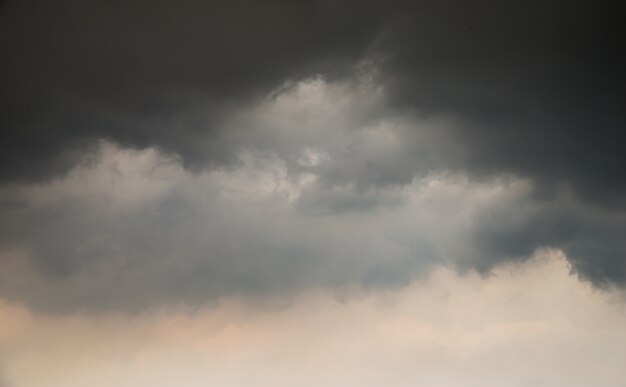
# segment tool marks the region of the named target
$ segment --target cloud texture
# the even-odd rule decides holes
[[[622,360],[626,354],[625,313],[620,293],[600,292],[570,275],[566,259],[557,251],[543,251],[525,264],[507,264],[499,267],[487,278],[476,275],[461,276],[439,267],[430,278],[397,291],[382,291],[350,298],[336,297],[332,293],[315,291],[290,302],[265,301],[260,303],[236,297],[227,298],[218,305],[191,311],[184,308],[168,308],[130,316],[103,314],[45,315],[6,301],[0,304],[0,358],[5,355],[6,380],[14,386],[44,387],[169,386],[181,383],[191,387],[213,385],[232,387],[256,384],[279,386],[377,386],[390,383],[397,386],[566,386],[583,387],[596,383],[609,387],[623,386]]]
[[[236,293],[251,296],[289,294],[311,288],[364,289],[404,286],[441,264],[485,273],[504,261],[526,259],[540,248],[561,249],[577,274],[599,286],[623,285],[626,280],[626,233],[623,117],[624,85],[619,14],[603,3],[546,1],[458,1],[378,2],[324,1],[286,2],[216,1],[114,1],[97,4],[68,0],[55,2],[5,1],[0,18],[0,237],[0,296],[46,310],[131,309],[181,302],[197,305]]]

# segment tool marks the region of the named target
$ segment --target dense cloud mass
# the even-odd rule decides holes
[[[260,93],[268,92],[288,79],[319,72],[337,76],[344,74],[376,36],[379,26],[376,10],[365,3],[357,9],[350,5],[332,2],[250,1],[181,1],[174,5],[168,1],[142,1],[132,0],[88,4],[78,1],[49,2],[45,1],[9,2],[4,6],[0,35],[2,90],[2,167],[0,176],[4,179],[38,178],[67,169],[76,156],[66,154],[94,138],[108,138],[129,146],[143,147],[155,145],[165,150],[180,153],[187,164],[229,161],[229,151],[210,147],[210,141],[217,130],[215,122],[224,110]],[[209,147],[197,147],[198,139]]]
[[[48,314],[34,312],[15,304],[0,302],[0,357],[5,360],[7,386],[122,387],[152,386],[167,387],[183,383],[189,387],[219,386],[242,387],[253,385],[284,387],[354,386],[373,387],[390,384],[397,387],[426,386],[586,387],[591,385],[622,387],[624,379],[622,366],[626,351],[626,314],[618,292],[599,291],[571,276],[563,255],[555,251],[543,251],[527,262],[501,265],[488,278],[473,274],[461,276],[445,268],[438,268],[429,278],[392,291],[381,290],[351,298],[341,298],[316,291],[287,303],[264,299],[260,302],[231,297],[213,305],[188,312],[179,307],[125,316],[106,314]]]
[[[92,3],[71,0],[53,1],[6,1],[0,9],[0,253],[0,295],[49,310],[138,308],[165,302],[203,303],[229,294],[272,295],[319,287],[338,289],[404,286],[438,263],[485,273],[504,260],[524,260],[540,248],[561,249],[577,274],[599,286],[626,284],[626,204],[624,82],[619,13],[602,2],[524,1],[270,1],[115,1]]]
[[[581,195],[600,204],[617,202],[622,205],[626,181],[621,168],[626,162],[621,148],[625,142],[623,105],[626,100],[623,70],[624,60],[619,48],[621,23],[614,10],[602,3],[583,2],[531,1],[522,3],[501,1],[463,2],[445,1],[430,5],[417,6],[404,23],[400,22],[380,48],[391,57],[387,70],[397,100],[425,115],[446,115],[456,117],[460,121],[450,138],[462,147],[458,155],[446,158],[450,166],[481,175],[512,173],[530,177],[547,190],[559,183],[569,184]]]

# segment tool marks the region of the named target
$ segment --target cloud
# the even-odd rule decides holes
[[[419,181],[405,189],[395,189],[383,194],[394,201],[367,211],[356,211],[352,207],[338,212],[332,206],[325,213],[311,212],[311,195],[319,194],[315,178],[289,176],[284,161],[278,158],[256,158],[243,153],[240,168],[195,174],[188,172],[176,161],[154,150],[130,151],[103,142],[97,161],[74,169],[67,177],[42,185],[17,185],[2,191],[4,215],[0,223],[3,262],[2,294],[10,299],[22,300],[33,306],[49,310],[104,309],[137,309],[167,303],[204,304],[232,294],[255,296],[299,292],[310,288],[389,287],[404,286],[417,276],[425,274],[433,263],[442,260],[455,232],[464,233],[464,224],[442,223],[443,208],[470,211],[473,206],[480,206],[484,195],[499,195],[500,187],[476,187],[465,181],[427,179]],[[353,206],[363,200],[383,200],[375,195],[346,191],[343,204]]]
[[[51,7],[48,3],[34,0],[28,3],[9,2],[4,6],[2,30],[3,126],[8,128],[3,137],[1,178],[7,180],[35,179],[66,171],[80,160],[80,148],[102,137],[129,147],[154,147],[180,155],[187,167],[219,166],[237,161],[237,151],[218,141],[233,129],[221,125],[223,117],[286,83],[322,74],[332,79],[350,79],[364,61],[378,66],[378,82],[389,91],[389,104],[422,116],[456,121],[438,130],[446,145],[434,168],[459,170],[480,176],[515,174],[531,179],[548,192],[557,183],[569,184],[581,196],[598,204],[622,206],[625,183],[621,173],[623,85],[619,13],[603,5],[580,1],[558,2],[431,1],[378,3],[341,1],[271,2],[262,5],[247,1],[205,3],[189,0],[175,4],[137,0],[89,7],[72,0],[64,0]],[[390,168],[372,171],[378,179],[410,182],[415,165],[399,158]],[[415,140],[409,129],[400,141],[410,143]]]
[[[364,2],[357,8],[338,2],[316,1],[295,4],[287,1],[272,1],[261,4],[249,1],[182,1],[173,6],[169,2],[136,0],[87,6],[79,1],[65,0],[51,6],[48,2],[34,0],[27,2],[8,2],[3,9],[0,36],[0,74],[3,87],[1,97],[3,130],[0,167],[0,180],[28,180],[44,178],[62,173],[78,160],[64,156],[101,137],[138,149],[153,146],[182,155],[187,166],[202,166],[225,163],[234,157],[212,148],[197,147],[198,141],[205,143],[217,134],[216,122],[228,110],[280,86],[286,81],[321,72],[336,77],[347,72],[360,57],[378,32],[380,15],[376,8]]]
[[[381,90],[366,71],[356,80],[330,82],[318,77],[289,84],[222,121],[224,129],[212,144],[237,152],[234,161],[219,168],[189,171],[181,157],[153,148],[134,150],[103,140],[65,176],[47,182],[5,184],[1,191],[0,246],[4,271],[0,291],[4,296],[48,311],[99,310],[138,310],[165,304],[203,305],[237,293],[253,297],[304,292],[308,289],[371,289],[403,287],[440,265],[486,273],[506,260],[525,260],[541,247],[563,249],[577,274],[601,286],[623,283],[625,270],[620,258],[625,248],[619,236],[626,224],[623,214],[584,201],[568,185],[542,196],[534,180],[510,176],[482,178],[435,168],[447,145],[439,132],[452,121],[401,114],[385,105],[385,90]]]
[[[319,286],[402,286],[437,263],[486,272],[506,260],[523,260],[542,247],[562,248],[578,274],[598,285],[624,284],[624,208],[622,86],[618,12],[583,2],[526,2],[522,4],[482,1],[359,2],[358,6],[349,1],[268,2],[261,6],[252,2],[148,2],[137,0],[88,6],[73,0],[49,3],[34,0],[4,3],[0,28],[1,125],[6,129],[0,136],[0,240],[3,265],[18,273],[2,285],[4,295],[54,309],[100,306],[133,308],[160,302],[204,302],[231,293],[263,294]],[[428,203],[425,197],[442,196]]]
[[[38,313],[15,303],[0,302],[0,352],[8,353],[5,376],[17,386],[170,386],[184,380],[187,386],[245,386],[256,383],[277,386],[339,386],[352,385],[375,386],[388,383],[399,386],[425,385],[430,386],[587,386],[595,383],[610,387],[623,385],[622,360],[626,354],[625,314],[620,293],[598,291],[570,274],[564,255],[556,250],[543,250],[524,264],[508,264],[498,267],[491,276],[482,277],[475,274],[463,276],[444,268],[437,269],[431,277],[400,290],[347,295],[315,290],[288,300],[251,301],[237,297],[224,298],[220,304],[194,310],[167,307],[128,316],[113,313],[56,315]]]
[[[448,141],[456,143],[459,152],[442,160],[447,167],[479,176],[513,174],[531,179],[544,190],[552,190],[555,185],[568,184],[580,196],[599,205],[622,207],[626,184],[619,166],[625,162],[619,149],[626,141],[621,128],[624,124],[621,106],[626,99],[624,94],[623,59],[618,55],[620,23],[611,7],[587,2],[532,1],[523,3],[488,1],[451,1],[435,2],[425,1],[412,4],[413,12],[406,12],[393,23],[377,46],[384,63],[381,71],[394,102],[426,116],[446,116],[458,119],[457,125],[451,126]]]

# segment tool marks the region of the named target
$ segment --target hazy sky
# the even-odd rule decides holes
[[[625,90],[620,13],[601,2],[567,1],[252,1],[138,0],[87,2],[77,0],[0,2],[0,386],[339,386],[624,386],[626,378],[619,373],[626,345],[626,179]]]

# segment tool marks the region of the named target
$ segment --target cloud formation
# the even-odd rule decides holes
[[[379,15],[365,2],[358,8],[332,1],[297,2],[281,1],[180,1],[174,6],[168,1],[117,1],[94,5],[71,0],[54,3],[34,0],[26,2],[9,1],[3,8],[0,41],[2,96],[2,141],[0,178],[7,180],[40,178],[65,171],[77,158],[71,153],[94,139],[103,138],[133,147],[155,146],[181,155],[188,166],[227,162],[233,156],[216,150],[197,147],[197,140],[210,141],[217,130],[215,121],[228,109],[260,94],[267,93],[287,80],[321,72],[337,76],[344,73],[358,60],[377,33]]]
[[[439,168],[452,168],[482,175],[513,173],[529,177],[549,188],[556,183],[566,183],[590,199],[620,202],[625,184],[622,173],[623,82],[618,13],[601,3],[552,1],[508,2],[486,1],[393,1],[384,6],[374,2],[327,1],[285,2],[216,2],[180,1],[173,7],[164,2],[134,0],[89,6],[70,0],[50,4],[33,0],[29,2],[6,2],[2,16],[3,127],[2,172],[3,179],[35,178],[67,169],[76,159],[75,150],[96,137],[135,147],[155,146],[180,155],[187,166],[222,164],[233,160],[233,152],[211,143],[224,132],[217,121],[228,110],[291,81],[321,73],[334,78],[348,78],[361,61],[378,63],[381,81],[391,91],[393,102],[425,116],[455,118],[458,123],[450,128],[449,141],[457,145],[457,153],[446,155]]]
[[[134,309],[165,303],[204,303],[231,294],[263,295],[297,292],[308,288],[395,287],[406,285],[438,264],[485,273],[504,261],[526,259],[540,248],[561,249],[578,275],[602,287],[626,282],[624,190],[623,78],[618,13],[598,3],[546,1],[508,2],[484,1],[353,2],[347,1],[264,2],[236,1],[129,1],[92,5],[74,0],[5,2],[0,18],[0,145],[0,212],[1,296],[49,310],[102,309]]]
[[[443,268],[437,269],[430,278],[397,291],[383,291],[349,298],[322,291],[314,291],[290,301],[251,301],[236,297],[225,298],[220,304],[191,311],[187,308],[168,308],[126,316],[107,313],[94,316],[89,314],[53,315],[34,312],[17,304],[0,302],[0,354],[10,354],[5,367],[7,380],[16,386],[45,387],[52,385],[105,387],[170,386],[183,382],[190,387],[213,385],[231,387],[258,384],[277,386],[377,386],[390,383],[396,386],[529,386],[562,386],[585,387],[595,383],[610,387],[623,386],[622,360],[626,354],[626,315],[619,293],[598,291],[570,275],[567,261],[557,251],[543,251],[527,263],[502,265],[489,277],[474,275],[462,276]]]

